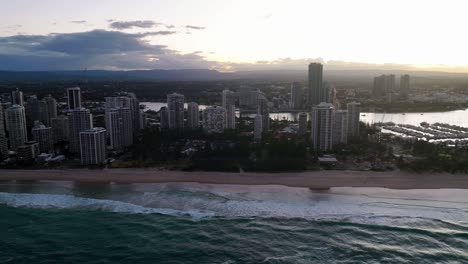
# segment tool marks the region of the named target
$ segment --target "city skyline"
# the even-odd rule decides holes
[[[105,69],[109,70],[198,68],[225,71],[281,69],[301,69],[302,65],[312,62],[322,62],[329,68],[354,68],[371,67],[468,72],[467,58],[464,52],[468,39],[462,33],[467,19],[463,13],[468,4],[463,1],[450,1],[449,5],[436,1],[394,1],[382,11],[381,4],[374,1],[294,1],[286,3],[282,1],[266,1],[221,3],[214,1],[140,1],[138,5],[125,1],[81,1],[77,3],[69,1],[43,1],[39,2],[22,0],[18,1],[1,1],[3,25],[0,29],[0,50],[1,70],[60,70]],[[420,8],[424,3],[424,13]]]

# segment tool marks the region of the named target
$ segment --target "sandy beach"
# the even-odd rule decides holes
[[[422,189],[453,188],[468,189],[468,175],[441,173],[423,173],[419,174],[399,171],[387,172],[336,171],[325,171],[278,173],[247,173],[199,172],[167,171],[155,169],[110,169],[96,170],[80,169],[58,170],[0,170],[0,181],[60,181],[93,182],[138,183],[188,182],[216,184],[261,185],[281,185],[293,187],[305,187],[317,189],[324,189],[334,187],[380,187],[396,189]]]

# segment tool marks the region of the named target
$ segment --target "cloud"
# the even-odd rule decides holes
[[[85,20],[77,20],[75,21],[71,21],[71,23],[78,24],[84,24],[88,22]]]
[[[155,27],[161,24],[157,22],[149,20],[126,21],[118,21],[108,20],[110,23],[110,28],[120,30],[135,28],[150,28]]]
[[[205,27],[190,25],[186,25],[185,27],[186,29],[199,30],[204,30],[205,28]]]
[[[6,37],[0,37],[0,70],[74,70],[87,68],[92,69],[181,69],[194,68],[203,69],[217,67],[219,63],[206,60],[199,52],[183,54],[164,45],[152,44],[143,38],[150,36],[156,36],[174,34],[174,31],[159,31],[140,33],[126,33],[118,31],[95,30],[86,32],[70,33],[54,33],[47,35],[18,35]]]

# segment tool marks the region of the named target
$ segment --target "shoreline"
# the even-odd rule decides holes
[[[46,170],[0,170],[0,181],[65,181],[95,183],[162,183],[179,182],[209,184],[261,185],[281,185],[291,187],[299,187],[323,190],[335,187],[377,187],[393,189],[440,189],[445,188],[468,189],[468,175],[464,174],[434,173],[415,173],[399,171],[383,172],[357,171],[322,171],[271,173],[257,173],[247,172],[243,173],[211,172],[198,171],[192,172],[140,168],[136,169],[104,169],[100,170],[86,169]]]

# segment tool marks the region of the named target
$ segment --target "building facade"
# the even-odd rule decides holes
[[[308,118],[307,113],[302,112],[304,113],[299,113],[298,118],[298,133],[299,135],[303,135],[307,133],[307,124]]]
[[[290,95],[290,107],[293,109],[302,109],[303,107],[303,91],[300,83],[296,82],[295,82],[291,84]]]
[[[309,107],[315,106],[321,103],[321,102],[325,102],[324,99],[325,93],[324,95],[323,82],[323,65],[319,63],[310,63],[308,67],[308,103]]]
[[[69,143],[70,141],[69,148],[70,152],[77,154],[80,152],[80,132],[91,129],[93,126],[92,119],[92,115],[88,109],[84,108],[76,108],[68,112],[69,134]]]
[[[28,141],[27,132],[26,120],[25,111],[24,107],[20,105],[13,105],[6,110],[6,121],[10,144],[10,150],[16,150],[19,146],[23,145]]]
[[[236,127],[236,117],[235,106],[237,99],[237,95],[235,92],[228,90],[223,90],[222,93],[222,105],[226,110],[226,128],[229,129],[235,129]]]
[[[348,130],[348,111],[346,110],[337,110],[334,112],[333,131],[333,146],[340,144],[347,144]]]
[[[53,132],[51,127],[47,127],[39,121],[35,121],[35,124],[31,131],[34,141],[38,142],[39,146],[39,149],[41,153],[51,153],[54,151],[53,142],[54,144],[53,137]]]
[[[73,87],[71,88],[67,88],[67,97],[68,109],[70,110],[77,109],[81,108],[81,94],[80,87]]]
[[[169,128],[172,129],[183,129],[184,127],[184,107],[185,97],[180,94],[175,93],[167,95],[168,114]]]
[[[62,142],[65,141],[69,141],[69,122],[68,117],[64,115],[61,115],[51,119],[51,125],[53,133],[54,143]]]
[[[80,140],[80,147],[81,165],[97,165],[105,163],[107,158],[106,147],[106,131],[104,128],[96,127],[91,129],[85,130],[80,132],[79,136]]]
[[[348,140],[351,139],[355,139],[359,138],[360,130],[360,103],[354,102],[352,102],[347,104],[348,118]]]
[[[187,106],[187,127],[190,129],[198,129],[200,124],[199,106],[198,104],[194,102],[190,102]]]
[[[311,140],[315,151],[324,151],[331,150],[333,146],[332,142],[333,128],[333,113],[334,109],[332,104],[328,103],[320,103],[319,105],[312,107],[311,120]]]
[[[226,111],[223,107],[215,106],[210,106],[212,107],[208,107],[202,112],[203,120],[203,129],[209,133],[219,133],[223,132],[226,127]]]
[[[107,130],[110,138],[110,145],[112,149],[122,149],[131,146],[133,143],[133,130],[132,113],[130,108],[124,107],[117,108],[106,109]]]

